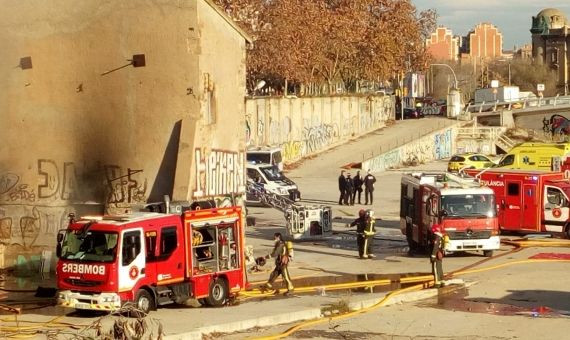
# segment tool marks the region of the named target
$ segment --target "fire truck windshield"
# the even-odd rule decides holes
[[[471,218],[476,217],[487,218],[496,216],[496,209],[494,196],[491,194],[465,194],[461,195],[450,195],[442,196],[441,205],[441,213],[443,217],[454,218]]]
[[[63,242],[61,259],[82,261],[105,262],[113,262],[115,258],[117,245],[118,233],[97,231],[89,231],[85,234],[75,230],[73,231],[68,231]]]

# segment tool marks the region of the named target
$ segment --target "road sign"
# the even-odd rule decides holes
[[[497,80],[492,80],[491,83],[491,87],[494,88],[498,88],[499,86],[499,81]]]
[[[541,92],[545,90],[545,85],[543,84],[537,84],[537,91]]]

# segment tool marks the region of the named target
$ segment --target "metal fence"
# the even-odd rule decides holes
[[[361,156],[362,161],[364,161],[388,152],[401,146],[419,139],[434,132],[457,124],[458,123],[456,120],[444,119],[437,119],[437,125],[427,126],[422,127],[413,133],[402,137],[397,137],[388,143],[382,144],[384,145],[379,145],[374,148],[362,153]]]

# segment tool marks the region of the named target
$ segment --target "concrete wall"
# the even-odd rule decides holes
[[[419,139],[413,141],[405,144],[390,151],[374,157],[363,162],[362,167],[363,170],[370,170],[374,172],[388,170],[386,169],[395,168],[404,165],[417,164],[433,160],[443,159],[450,157],[454,154],[456,149],[455,142],[455,127],[447,127],[424,136]]]
[[[384,126],[387,120],[394,118],[394,106],[392,96],[371,96],[369,97],[326,97],[304,98],[259,98],[246,100],[247,134],[248,146],[257,146],[268,145],[281,147],[285,162],[292,162],[311,154],[324,150],[329,147],[346,141],[353,137],[367,133]]]
[[[42,249],[54,249],[56,231],[65,226],[68,212],[102,212],[104,207],[115,211],[146,202],[162,200],[164,194],[175,194],[173,199],[217,197],[241,192],[244,179],[243,164],[245,142],[245,122],[243,104],[245,93],[245,39],[204,0],[127,0],[123,1],[101,0],[70,1],[6,0],[0,13],[3,29],[0,34],[0,137],[0,268],[20,264],[22,268],[31,268],[30,259],[36,259]],[[146,54],[146,67],[125,66],[134,54]],[[209,100],[217,120],[209,125],[204,118],[205,102]],[[21,57],[32,57],[33,68],[25,70],[17,67]],[[223,131],[229,126],[236,128],[231,137]],[[210,74],[210,82],[205,85],[205,74]],[[196,159],[200,159],[198,170],[194,166]]]

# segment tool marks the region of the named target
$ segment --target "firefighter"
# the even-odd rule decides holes
[[[357,243],[359,258],[362,259],[374,258],[376,256],[372,253],[373,239],[375,232],[375,221],[373,217],[372,218],[373,212],[362,209],[359,212],[359,217],[352,222],[348,227],[357,226]]]
[[[439,224],[434,224],[432,227],[432,232],[434,236],[433,248],[431,254],[430,258],[432,266],[432,273],[434,276],[434,285],[437,289],[444,285],[443,278],[443,273],[442,262],[444,254],[444,238],[442,229]]]
[[[292,283],[288,269],[288,264],[291,259],[292,253],[292,248],[291,244],[288,245],[283,239],[281,233],[274,233],[274,242],[275,242],[273,250],[271,254],[265,256],[266,259],[275,258],[275,267],[269,278],[267,282],[261,290],[273,289],[273,283],[280,274],[287,287],[287,291],[284,295],[289,295],[293,293],[294,289],[293,283]]]

